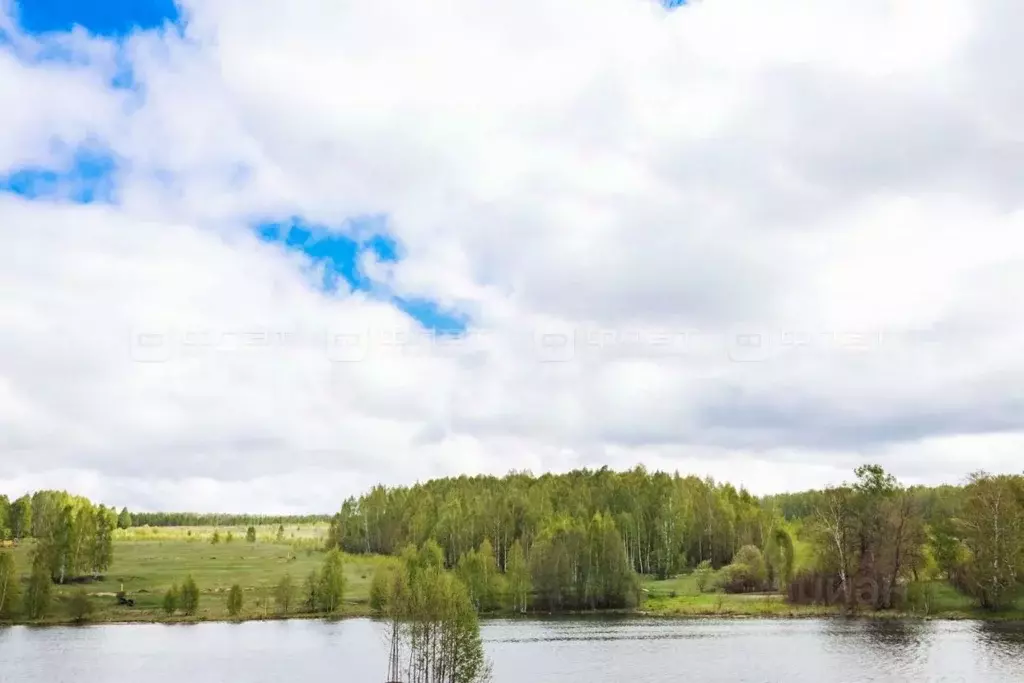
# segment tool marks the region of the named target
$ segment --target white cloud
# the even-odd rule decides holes
[[[68,148],[96,138],[123,159],[117,206],[91,207],[0,197],[0,459],[0,489],[63,485],[118,503],[165,508],[326,509],[374,481],[401,482],[448,473],[636,464],[710,474],[765,491],[835,482],[862,460],[875,459],[913,481],[955,480],[976,467],[1020,469],[1012,456],[1024,431],[1020,399],[1024,236],[1018,191],[1024,158],[1023,96],[1011,67],[1024,55],[1005,31],[1024,18],[1016,3],[707,0],[669,14],[647,0],[527,1],[484,7],[466,0],[437,3],[210,0],[187,3],[187,34],[138,33],[125,45],[143,96],[109,88],[115,46],[77,34],[66,46],[90,57],[76,65],[27,59],[42,47],[24,35],[0,51],[0,92],[21,104],[0,111],[0,169],[59,163],[53,140]],[[390,305],[346,292],[323,293],[307,260],[256,240],[245,226],[257,217],[295,215],[338,226],[351,216],[383,213],[404,251],[403,261],[367,265],[376,280],[396,294],[433,299],[471,313],[474,338],[462,347],[401,341],[413,322]],[[355,351],[325,348],[328,333],[370,329],[372,337]],[[577,330],[573,353],[537,347],[537,334]],[[768,351],[736,345],[743,330],[774,337]],[[170,334],[164,347],[131,347],[139,332]]]

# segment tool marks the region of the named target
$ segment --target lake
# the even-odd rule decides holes
[[[493,683],[654,683],[691,681],[817,683],[937,681],[982,683],[1024,681],[1024,625],[979,622],[816,619],[786,620],[659,620],[623,618],[619,619],[497,620],[483,622],[484,645],[493,665]],[[340,621],[286,621],[176,625],[116,625],[38,628],[20,627],[0,628],[0,680],[4,683],[281,683],[303,682],[383,683],[386,670],[386,645],[383,626],[366,618]]]

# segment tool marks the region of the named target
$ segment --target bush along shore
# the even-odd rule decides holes
[[[414,556],[426,556],[465,587],[472,608],[481,616],[631,614],[664,617],[818,617],[827,616],[1024,619],[1024,476],[974,474],[961,486],[905,487],[876,465],[858,467],[849,483],[821,490],[760,497],[708,479],[635,469],[623,472],[581,470],[561,475],[454,478],[435,480],[407,488],[376,487],[362,497],[348,499],[333,517],[216,516],[179,513],[136,515],[59,491],[43,491],[11,500],[0,494],[0,623],[180,622],[185,621],[380,616],[396,572]],[[162,526],[139,526],[136,520],[147,518]]]

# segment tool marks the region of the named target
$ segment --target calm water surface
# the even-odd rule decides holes
[[[483,628],[486,649],[493,663],[495,683],[654,683],[691,681],[817,683],[940,681],[972,683],[1024,681],[1024,624],[1008,625],[974,622],[911,622],[820,620],[725,620],[671,621],[638,619],[596,620],[488,621]],[[301,621],[230,624],[98,626],[71,628],[0,628],[0,680],[4,683],[270,683],[315,682],[383,683],[387,650],[381,625],[366,619],[335,622]]]

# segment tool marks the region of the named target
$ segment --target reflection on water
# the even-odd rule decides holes
[[[1024,680],[1024,624],[827,619],[805,620],[691,620],[605,619],[493,620],[484,624],[485,647],[494,664],[494,683],[591,683],[713,681],[736,683],[839,683],[925,681],[1000,683]],[[231,681],[250,683],[340,681],[347,683],[381,683],[387,650],[382,626],[368,619],[333,622],[305,621],[229,624],[110,626],[40,629],[0,628],[0,681],[24,683],[223,683]]]

